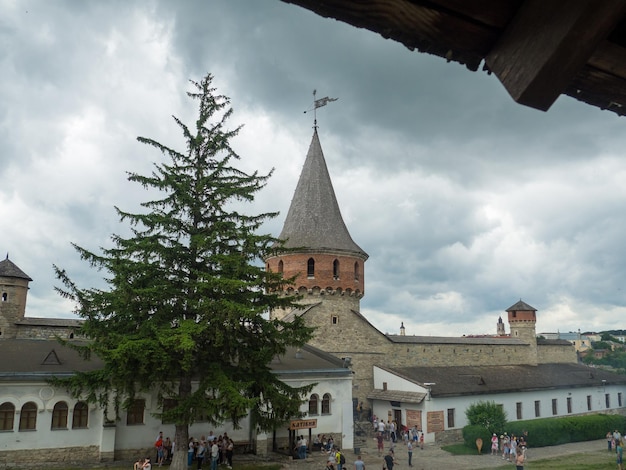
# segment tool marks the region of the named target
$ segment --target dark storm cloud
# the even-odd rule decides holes
[[[625,224],[620,214],[626,200],[623,119],[562,96],[547,114],[515,104],[493,76],[411,50],[377,35],[275,0],[257,2],[230,0],[163,2],[6,2],[0,25],[0,164],[0,203],[11,223],[0,234],[0,245],[34,280],[28,303],[32,316],[70,315],[71,309],[52,292],[51,263],[65,266],[85,285],[99,285],[100,277],[82,265],[70,248],[70,241],[93,249],[109,243],[108,236],[124,230],[115,217],[113,204],[132,211],[148,195],[126,182],[125,170],[147,173],[159,156],[134,141],[138,134],[175,146],[182,144],[170,115],[188,120],[195,110],[185,98],[188,79],[198,80],[207,72],[213,73],[218,91],[231,97],[235,112],[232,125],[245,124],[235,144],[247,169],[276,170],[265,191],[257,196],[253,210],[283,213],[264,227],[273,234],[279,234],[312,135],[312,92],[340,99],[317,111],[320,138],[342,212],[354,240],[369,253],[362,310],[377,327],[396,331],[403,320],[409,334],[495,333],[496,318],[521,297],[540,311],[538,330],[589,329],[610,325],[626,303],[622,282],[626,257],[621,247]]]

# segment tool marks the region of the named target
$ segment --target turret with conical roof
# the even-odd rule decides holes
[[[347,295],[360,299],[364,291],[364,263],[369,256],[352,239],[343,220],[336,197],[316,129],[315,129],[305,162],[279,238],[285,241],[285,247],[290,250],[266,258],[266,268],[275,272],[282,272],[285,278],[297,276],[295,288],[301,293],[316,294],[334,294]]]
[[[29,281],[33,280],[10,260],[7,253],[6,259],[0,261],[0,339],[15,337],[16,333],[16,322],[23,320],[25,315],[25,311]]]

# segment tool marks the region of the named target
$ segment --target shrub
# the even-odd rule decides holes
[[[607,431],[620,430],[620,432],[626,429],[626,416],[598,414],[594,415],[577,416],[554,418],[549,418],[512,422],[507,424],[507,430],[509,434],[519,436],[524,435],[529,447],[540,447],[558,445],[571,442],[578,442],[601,439],[605,437]]]
[[[491,438],[492,434],[483,426],[479,425],[467,425],[462,430],[464,442],[467,447],[472,449],[476,449],[476,439],[481,438],[483,442],[483,451],[488,453],[491,445]]]

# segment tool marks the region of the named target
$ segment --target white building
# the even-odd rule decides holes
[[[524,420],[592,413],[624,413],[626,394],[626,377],[603,370],[576,364],[558,364],[495,366],[410,367],[396,368],[374,367],[375,388],[368,396],[373,405],[373,412],[378,418],[395,421],[410,428],[416,426],[425,433],[425,442],[439,442],[459,436],[461,429],[468,424],[465,411],[470,405],[479,401],[492,401],[501,405],[506,413],[508,421]]]
[[[75,352],[53,340],[21,339],[2,339],[0,345],[0,461],[11,465],[59,462],[93,462],[117,459],[130,459],[154,453],[153,444],[160,430],[166,436],[174,437],[174,425],[163,422],[152,414],[160,411],[155,394],[139,395],[130,410],[122,412],[120,421],[106,422],[104,410],[96,405],[74,398],[64,390],[51,386],[47,380],[52,377],[62,377],[79,370],[94,369],[101,365],[97,362],[84,362]],[[272,362],[271,367],[285,382],[295,386],[315,384],[310,396],[305,398],[301,409],[307,420],[294,420],[299,426],[296,434],[310,436],[318,433],[333,434],[345,448],[353,448],[352,372],[344,361],[311,347],[306,346],[298,350],[292,349]],[[225,432],[238,443],[238,450],[253,450],[260,454],[273,450],[289,450],[290,435],[288,422],[271,434],[257,433],[246,419],[240,423],[242,429],[235,429],[228,422],[215,429],[201,419],[190,427],[190,435],[198,438],[214,429],[216,436]]]

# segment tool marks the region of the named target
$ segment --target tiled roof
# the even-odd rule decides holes
[[[367,396],[368,399],[378,400],[393,401],[405,403],[421,403],[427,395],[424,393],[403,391],[391,390],[373,389]]]
[[[430,383],[431,395],[435,397],[500,393],[507,393],[519,391],[600,386],[605,379],[607,385],[618,384],[626,385],[626,376],[599,369],[573,363],[552,363],[535,365],[471,366],[432,367],[380,367],[419,385]]]
[[[515,345],[528,344],[519,338],[492,336],[478,336],[448,337],[433,336],[387,335],[390,340],[397,343],[433,344],[444,344],[475,345],[479,344],[484,345]]]
[[[38,376],[45,378],[47,376],[61,376],[71,374],[77,371],[95,370],[102,367],[102,362],[98,359],[86,361],[74,350],[61,344],[55,340],[15,339],[0,340],[0,379],[20,378]]]
[[[507,309],[506,310],[507,312],[512,311],[536,311],[534,312],[538,311],[533,307],[524,302],[520,299],[520,301],[519,301]]]

